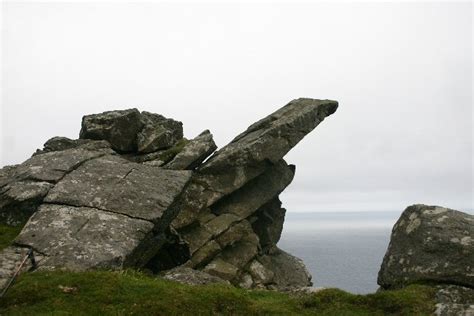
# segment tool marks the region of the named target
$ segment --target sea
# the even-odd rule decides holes
[[[278,244],[280,248],[302,259],[313,277],[313,287],[336,287],[352,293],[362,294],[373,293],[378,289],[377,280],[377,275],[389,242],[392,228],[400,216],[402,212],[319,212],[309,213],[287,212],[281,238]]]

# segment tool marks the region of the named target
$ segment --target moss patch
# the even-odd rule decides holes
[[[336,289],[329,289],[313,294],[290,295],[271,291],[249,291],[222,285],[188,286],[157,278],[133,271],[112,272],[100,271],[76,273],[55,271],[56,272],[36,272],[23,274],[0,302],[0,315],[11,315],[53,314],[58,315],[213,315],[386,315],[430,315],[434,309],[434,291],[429,286],[413,285],[401,290],[388,291],[369,295],[355,295]]]

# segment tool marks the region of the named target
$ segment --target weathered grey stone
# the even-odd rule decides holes
[[[239,270],[239,269],[231,264],[226,262],[220,258],[216,258],[205,267],[203,271],[209,274],[222,278],[222,279],[231,281],[232,280],[236,277]]]
[[[194,174],[189,184],[186,188],[183,193],[183,207],[179,213],[173,221],[171,225],[176,229],[181,229],[194,223],[199,217],[209,213],[210,211],[204,207],[207,203],[204,192],[204,188],[201,184],[196,181],[196,176]]]
[[[79,166],[85,162],[105,155],[109,155],[115,153],[110,148],[90,149],[90,148],[79,146],[81,147],[61,151],[51,152],[33,156],[21,164],[9,169],[8,175],[0,178],[0,188],[7,183],[18,181],[29,180],[36,181],[42,181],[54,183],[63,178],[68,173],[79,167]]]
[[[188,243],[189,250],[191,254],[193,254],[206,243],[212,238],[212,233],[207,230],[204,226],[198,224],[198,225],[193,226],[180,232],[182,239]]]
[[[474,316],[474,289],[460,286],[452,285],[440,285],[436,286],[437,290],[435,298],[436,302],[436,310],[434,314],[438,316]]]
[[[236,216],[232,214],[223,214],[221,215],[220,215],[208,222],[203,225],[211,234],[214,237],[219,235],[225,231],[233,224],[239,221],[240,219]]]
[[[151,233],[153,226],[151,222],[118,214],[87,207],[77,207],[49,204],[43,204],[30,219],[15,241],[18,244],[31,247],[45,256],[39,264],[42,269],[65,268],[72,270],[84,270],[92,268],[113,268],[118,269],[127,266],[127,260],[136,255],[135,251],[142,242],[153,237]]]
[[[216,240],[222,248],[232,245],[241,240],[247,236],[253,235],[254,233],[250,224],[247,220],[242,220],[242,221],[232,226],[226,231],[217,237]]]
[[[38,206],[42,201],[44,197],[53,186],[52,184],[47,182],[23,181],[17,181],[8,184],[0,189],[0,221],[11,226],[17,226],[25,223],[28,219],[36,210]]]
[[[243,273],[239,278],[237,284],[238,287],[246,289],[250,289],[253,287],[254,283],[252,278],[250,274],[246,273]]]
[[[181,193],[191,176],[191,171],[184,171],[166,170],[129,162],[116,156],[108,156],[89,161],[66,176],[46,196],[45,201],[49,203],[92,207],[123,214],[129,216],[148,220],[156,222],[160,220],[162,225],[167,226],[176,214],[166,214],[173,202]]]
[[[211,240],[203,246],[196,251],[191,258],[189,265],[194,268],[197,267],[201,267],[205,265],[215,257],[221,250],[220,246],[219,245],[216,241],[212,240]]]
[[[35,211],[46,195],[56,182],[63,178],[66,174],[71,172],[89,160],[113,153],[110,147],[92,147],[86,145],[75,148],[41,154],[32,157],[20,165],[12,166],[7,166],[0,170],[0,220],[6,224],[15,226],[24,223]]]
[[[408,207],[394,226],[392,232],[391,240],[378,275],[378,284],[385,288],[398,288],[411,283],[422,281],[430,281],[462,285],[474,287],[474,216],[447,208],[420,204]]]
[[[257,260],[253,260],[250,264],[247,270],[248,270],[252,277],[252,278],[256,284],[266,285],[272,282],[274,277],[274,275],[273,271],[269,270],[265,267]]]
[[[257,210],[252,217],[255,219],[252,223],[252,227],[259,238],[261,247],[264,252],[267,252],[272,247],[277,244],[280,239],[283,228],[283,226],[286,210],[281,207],[281,202],[278,197],[268,202]]]
[[[130,109],[126,110],[109,111],[98,114],[87,115],[82,118],[82,125],[80,133],[80,139],[106,140],[110,143],[113,149],[122,152],[131,152],[137,150],[137,135],[142,129],[144,124],[142,123],[140,112],[136,109]]]
[[[253,233],[243,236],[240,240],[225,248],[219,255],[220,258],[238,268],[243,269],[251,260],[257,256],[258,252],[258,237]]]
[[[70,139],[66,137],[53,137],[46,142],[43,149],[41,150],[38,149],[33,155],[43,154],[43,153],[55,151],[60,151],[68,149],[77,148],[79,147],[84,149],[93,150],[98,150],[111,148],[111,144],[104,140],[100,140],[96,141],[97,140],[83,139]]]
[[[20,274],[29,270],[33,267],[31,259],[27,259],[24,263],[23,267],[19,270],[20,266],[27,257],[29,249],[28,248],[13,246],[8,246],[0,251],[0,293],[2,293],[7,286],[11,279],[18,270]],[[40,260],[42,256],[36,255],[34,260]]]
[[[195,168],[201,164],[205,159],[217,149],[217,147],[209,130],[205,130],[195,138],[188,142],[184,147],[182,151],[175,156],[173,160],[166,164],[165,168],[169,169],[182,170],[191,170]]]
[[[241,188],[214,204],[211,208],[215,214],[221,214],[230,213],[235,215],[242,219],[246,218],[256,211],[263,205],[281,193],[291,182],[294,176],[294,165],[287,165],[284,160],[280,160],[274,165],[268,168],[264,173],[250,181]]]
[[[178,267],[164,272],[162,276],[165,279],[185,284],[192,285],[219,284],[230,284],[229,281],[224,280],[216,276],[211,275],[205,272],[185,267]]]
[[[275,247],[270,254],[258,257],[258,261],[268,270],[274,272],[274,277],[272,282],[276,289],[285,290],[295,288],[306,287],[312,285],[311,278],[312,278],[301,259],[293,256],[276,247]]]
[[[171,147],[178,141],[183,138],[183,132],[182,123],[174,120],[165,118],[164,116],[143,111],[140,118],[144,128],[138,132],[137,137],[138,152],[143,153],[150,153],[162,149]]]

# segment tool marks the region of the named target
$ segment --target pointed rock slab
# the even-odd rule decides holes
[[[143,125],[143,129],[137,134],[137,140],[138,152],[143,153],[150,153],[173,146],[178,141],[183,138],[183,128],[181,122],[166,118],[161,115],[143,111],[141,114],[141,121]]]
[[[204,165],[199,168],[199,172],[203,175],[202,179],[210,190],[215,190],[209,197],[208,205],[212,204],[221,197],[235,191],[253,178],[264,172],[269,162],[276,163],[286,155],[304,136],[310,132],[328,116],[334,113],[338,106],[337,101],[308,99],[302,98],[294,100],[274,113],[250,126],[247,130],[238,136],[230,143],[215,153]]]
[[[191,177],[191,171],[166,170],[141,164],[133,163],[116,156],[106,156],[86,163],[66,176],[48,194],[45,199],[46,203],[62,204],[81,207],[91,207],[122,214],[130,217],[148,220],[158,224],[163,229],[167,227],[178,211],[177,207],[174,203],[185,187]]]
[[[140,112],[136,109],[130,109],[124,110],[109,111],[98,114],[87,115],[82,118],[82,125],[80,133],[80,139],[105,140],[111,144],[112,148],[120,152],[129,152],[136,151],[137,147],[137,135],[142,129],[144,124],[142,123]]]
[[[438,206],[431,206],[419,204],[408,207],[403,213],[393,228],[390,243],[379,272],[378,279],[378,284],[384,288],[399,288],[411,283],[427,281],[463,285],[474,288],[474,216],[461,212]]]
[[[206,130],[190,141],[186,144],[181,152],[176,155],[172,161],[166,164],[165,168],[169,169],[182,170],[191,170],[197,167],[211,154],[217,149],[217,147],[209,130]]]
[[[106,155],[113,153],[113,150],[106,146],[97,146],[91,143],[80,146],[76,148],[69,149],[36,155],[19,165],[3,167],[0,171],[0,220],[9,225],[16,226],[24,223],[34,212],[41,203],[43,199],[56,182],[63,178],[67,173],[71,172],[87,161]]]
[[[153,226],[151,222],[144,220],[131,218],[123,215],[107,212],[92,208],[47,204],[43,204],[39,209],[30,219],[15,241],[18,244],[31,247],[45,256],[38,264],[42,269],[65,268],[72,270],[85,270],[93,268],[105,268],[118,269],[128,266],[127,261],[141,254],[136,251],[142,243],[153,237],[151,233]]]

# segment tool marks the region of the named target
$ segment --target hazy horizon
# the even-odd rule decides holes
[[[289,212],[402,211],[409,205],[417,203],[438,205],[465,211],[473,211],[472,3],[341,3],[265,4],[65,3],[35,3],[4,1],[2,8],[2,83],[0,143],[0,166],[22,162],[52,136],[78,137],[82,115],[116,109],[136,108],[157,113],[182,121],[186,137],[191,138],[209,128],[218,146],[222,147],[251,124],[298,97],[306,97],[338,100],[340,105],[337,112],[329,117],[286,156],[287,163],[296,164],[296,177],[280,197]]]

